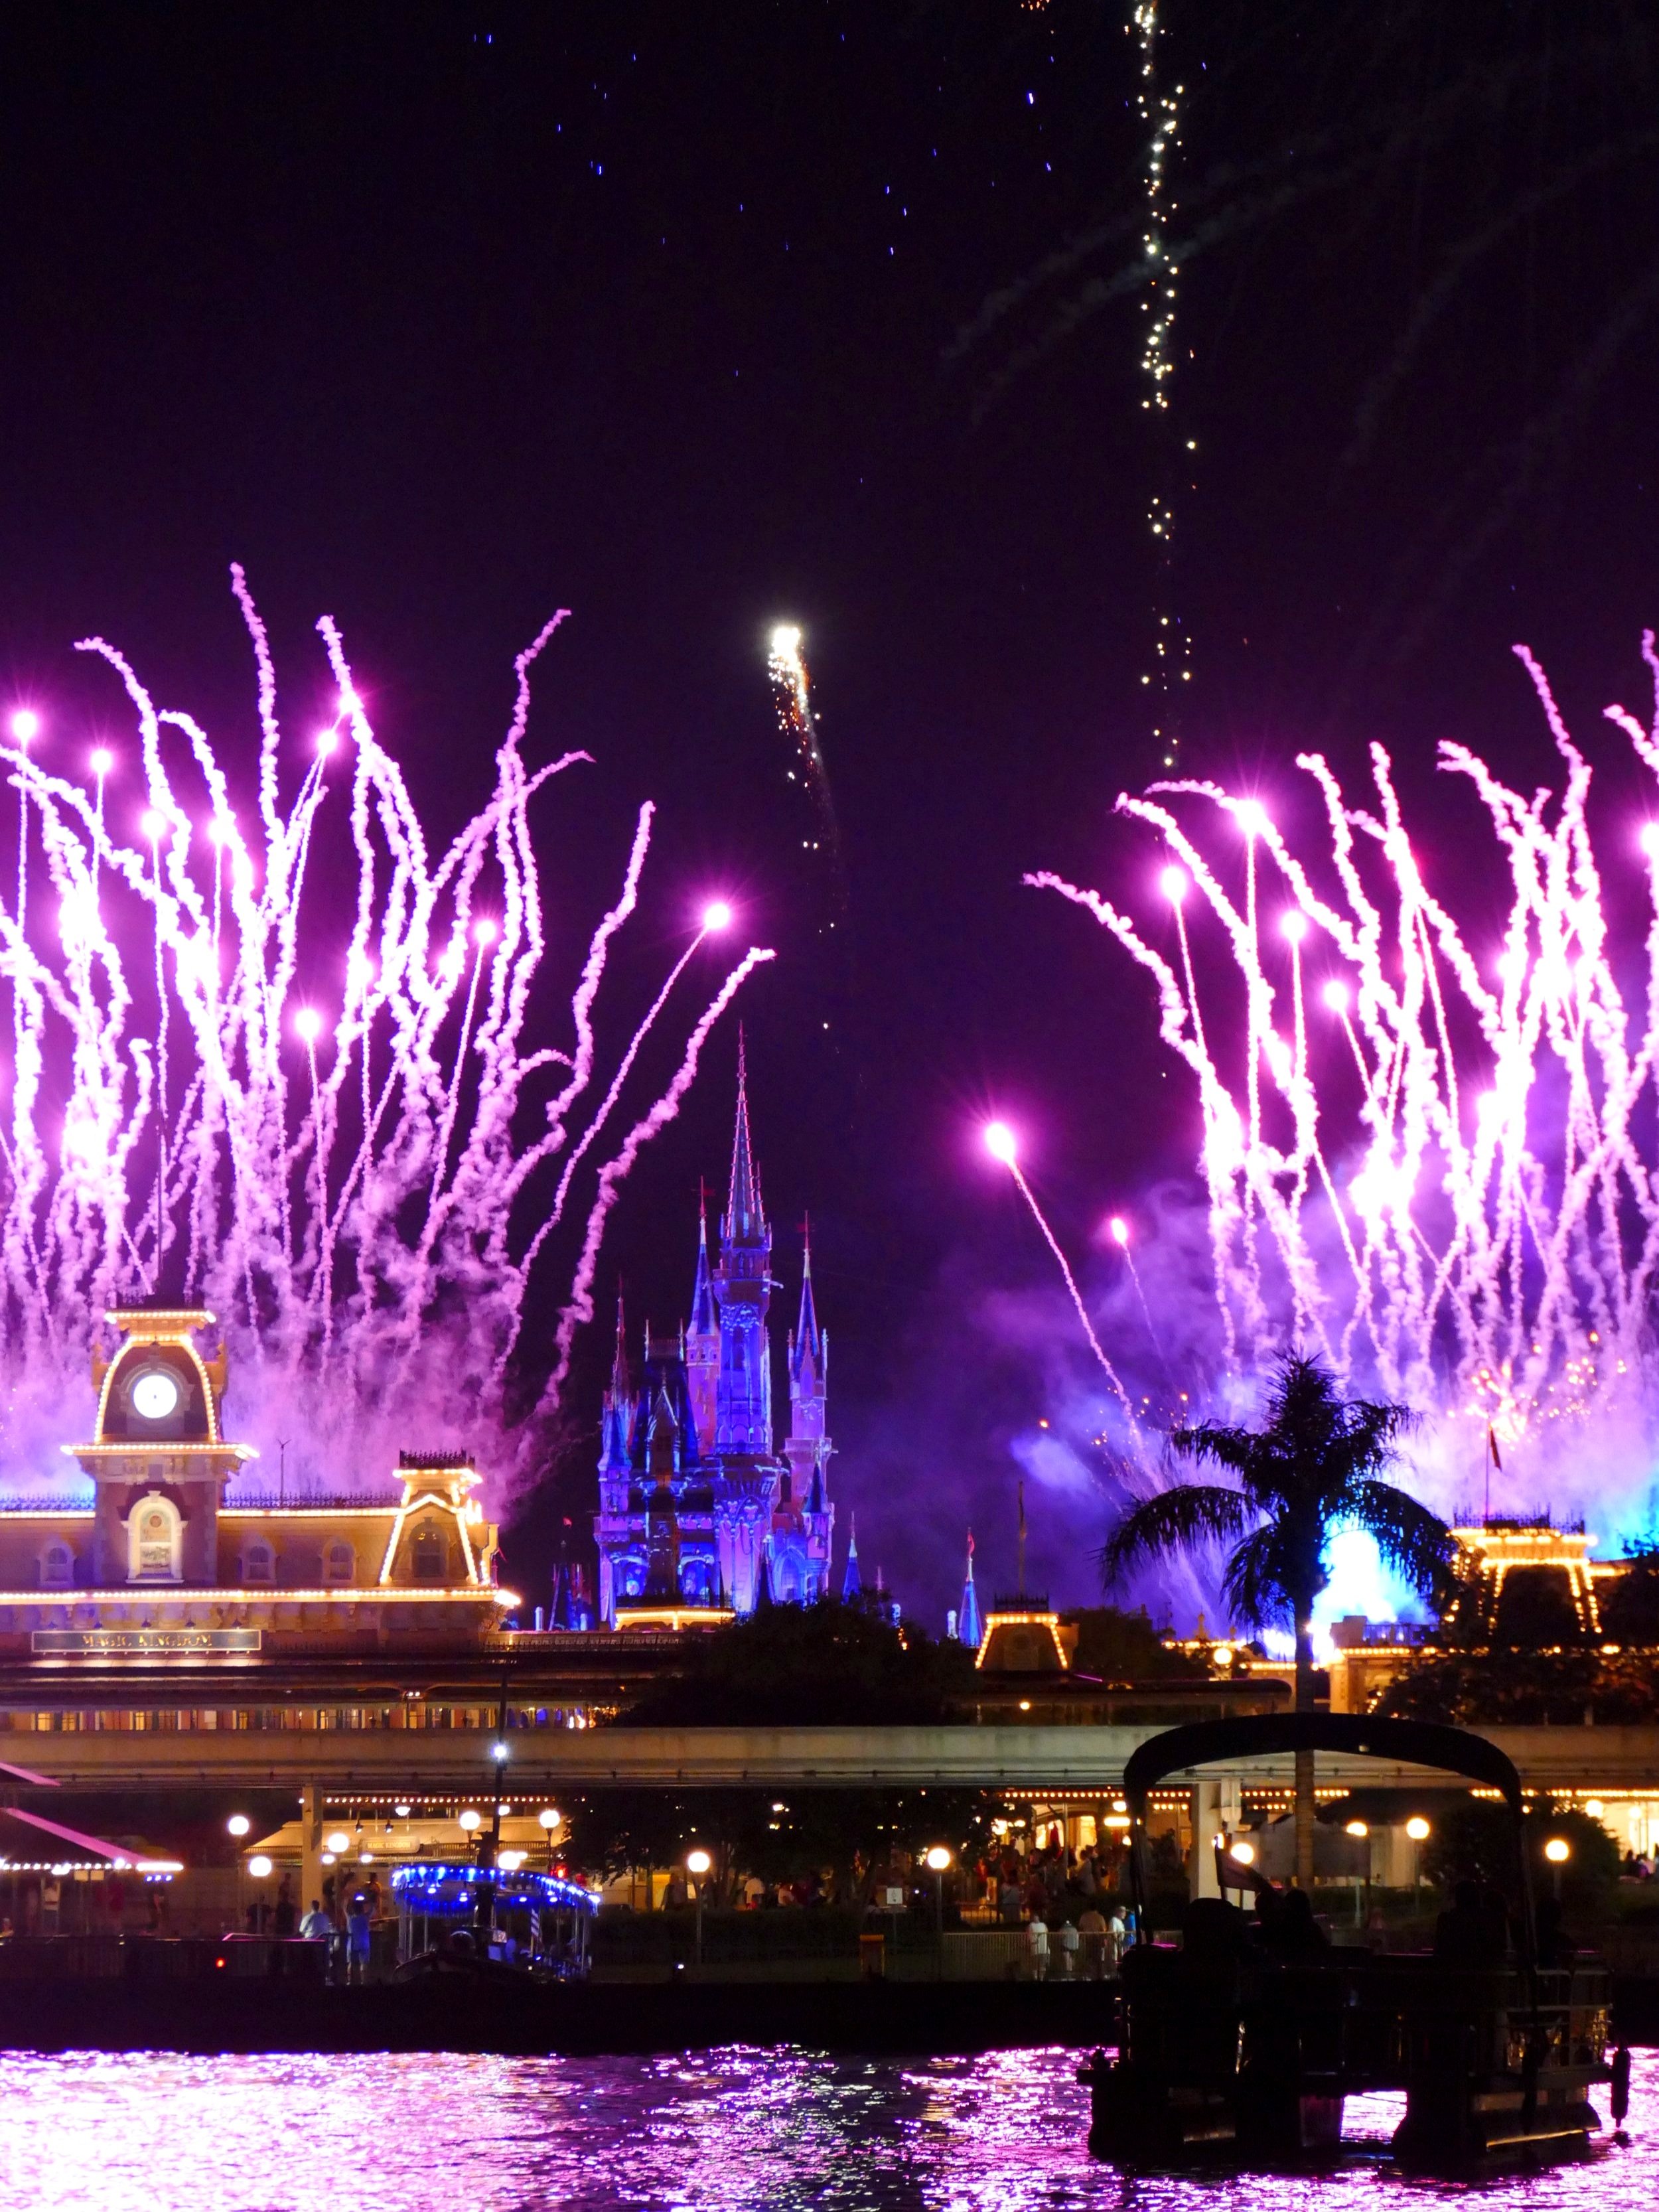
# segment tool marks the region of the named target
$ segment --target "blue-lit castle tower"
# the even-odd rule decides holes
[[[787,1341],[788,1432],[780,1449],[774,1439],[769,1310],[772,1242],[752,1154],[742,1045],[728,1204],[719,1223],[719,1254],[711,1261],[706,1216],[702,1222],[689,1326],[669,1337],[647,1330],[636,1388],[620,1310],[615,1364],[603,1407],[597,1536],[601,1620],[663,1618],[696,1610],[749,1613],[763,1602],[812,1602],[829,1591],[834,1510],[828,1496],[827,1336],[817,1320],[809,1249],[805,1252],[799,1320]]]

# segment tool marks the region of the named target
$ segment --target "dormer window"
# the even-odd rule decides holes
[[[39,1561],[40,1586],[44,1588],[64,1588],[72,1585],[74,1579],[74,1554],[67,1543],[54,1539],[43,1547]]]
[[[260,1538],[252,1538],[245,1545],[241,1557],[242,1579],[246,1585],[269,1585],[274,1582],[274,1553],[270,1543]]]
[[[447,1547],[443,1531],[430,1522],[416,1531],[411,1546],[411,1568],[413,1579],[417,1582],[438,1583],[444,1581]]]

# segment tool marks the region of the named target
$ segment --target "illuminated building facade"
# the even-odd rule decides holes
[[[798,1322],[787,1341],[788,1429],[780,1445],[774,1434],[769,1325],[772,1242],[752,1154],[742,1056],[727,1206],[719,1224],[719,1252],[711,1260],[705,1220],[701,1231],[689,1325],[670,1334],[647,1330],[636,1386],[619,1311],[616,1358],[602,1413],[599,1511],[595,1519],[601,1620],[613,1627],[670,1626],[747,1614],[763,1602],[811,1603],[829,1593],[834,1511],[828,1495],[827,1339],[816,1314],[809,1249],[804,1259]]]
[[[222,1418],[228,1365],[223,1346],[207,1341],[215,1317],[204,1308],[126,1306],[106,1316],[120,1340],[111,1355],[94,1355],[95,1410],[91,1441],[64,1447],[93,1486],[89,1506],[17,1498],[0,1512],[0,1653],[16,1657],[200,1653],[252,1656],[292,1639],[349,1633],[358,1643],[434,1638],[471,1641],[494,1629],[508,1595],[495,1588],[496,1532],[472,1494],[481,1479],[465,1455],[404,1453],[386,1492],[299,1500],[228,1495],[252,1450],[228,1437]]]

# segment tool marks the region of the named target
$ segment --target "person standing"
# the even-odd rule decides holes
[[[1048,1929],[1041,1911],[1034,1911],[1026,1929],[1027,1967],[1028,1978],[1040,1982],[1047,1980],[1049,1959]]]
[[[1079,1928],[1068,1916],[1062,1919],[1054,1935],[1054,1945],[1057,1954],[1057,1978],[1067,1980],[1076,1978],[1080,1938]]]
[[[365,1982],[369,1959],[372,1926],[366,1898],[360,1893],[353,1895],[348,1912],[346,1933],[347,1979],[349,1984],[361,1986]]]

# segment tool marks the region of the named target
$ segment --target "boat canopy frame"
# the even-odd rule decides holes
[[[1229,1759],[1320,1751],[1368,1756],[1455,1773],[1498,1792],[1510,1813],[1519,1889],[1523,1964],[1530,1970],[1534,1954],[1530,1874],[1523,1839],[1524,1799],[1519,1772],[1506,1754],[1486,1738],[1444,1723],[1318,1712],[1242,1716],[1188,1723],[1152,1736],[1132,1754],[1124,1769],[1123,1792],[1130,1822],[1132,1882],[1138,1927],[1144,1926],[1147,1889],[1147,1811],[1151,1789],[1172,1774]]]

